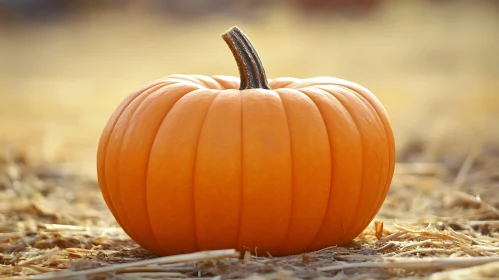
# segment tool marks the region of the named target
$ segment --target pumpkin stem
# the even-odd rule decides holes
[[[223,34],[222,37],[229,47],[236,61],[239,70],[240,78],[240,90],[257,88],[270,89],[262,63],[254,47],[244,33],[237,27],[233,27]]]

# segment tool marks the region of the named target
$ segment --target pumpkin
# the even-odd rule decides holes
[[[189,75],[173,75],[150,82],[127,97],[110,118],[100,138],[97,162],[98,180],[105,202],[119,224],[130,237],[145,248],[159,255],[168,255],[208,250],[234,248],[241,251],[278,256],[307,252],[350,242],[362,232],[374,218],[383,202],[390,185],[394,169],[395,147],[393,133],[387,114],[379,100],[367,89],[355,83],[332,77],[267,79],[261,61],[249,39],[235,26],[222,35],[237,62],[240,77]]]

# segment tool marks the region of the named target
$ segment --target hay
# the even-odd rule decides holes
[[[42,167],[31,164],[19,155],[5,152],[0,163],[0,275],[9,279],[133,279],[214,278],[233,279],[238,278],[265,279],[312,279],[326,277],[337,279],[394,279],[428,277],[432,279],[464,279],[471,274],[484,278],[499,274],[499,196],[495,190],[499,181],[494,171],[499,166],[497,158],[488,156],[498,150],[496,146],[486,143],[480,146],[481,153],[475,147],[461,157],[461,164],[425,163],[402,163],[397,165],[392,187],[383,207],[373,224],[348,246],[327,248],[316,252],[286,257],[252,256],[247,253],[230,250],[212,251],[158,258],[143,249],[130,239],[116,224],[105,205],[95,180],[81,175],[66,172],[59,166],[46,165]]]

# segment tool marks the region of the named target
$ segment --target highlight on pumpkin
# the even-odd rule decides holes
[[[290,78],[268,79],[256,49],[239,28],[234,27],[222,35],[236,62],[241,77],[175,74],[150,82],[128,96],[110,118],[100,138],[97,163],[100,187],[107,205],[118,222],[134,241],[158,255],[168,255],[208,250],[234,248],[243,252],[247,250],[277,256],[304,253],[350,242],[368,226],[380,208],[388,192],[394,171],[395,143],[389,119],[380,101],[368,89],[347,80],[326,76],[306,79]]]

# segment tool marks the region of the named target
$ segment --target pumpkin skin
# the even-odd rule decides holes
[[[105,127],[99,142],[97,164],[98,180],[105,202],[119,224],[131,238],[145,248],[159,255],[168,255],[206,250],[235,248],[241,251],[278,256],[307,252],[350,242],[368,226],[383,203],[393,176],[395,157],[395,142],[388,116],[379,100],[367,89],[352,82],[332,77],[320,77],[307,79],[287,78],[270,79],[260,88],[253,88],[243,74],[240,79],[228,76],[172,75],[149,83],[127,97],[116,110]],[[244,62],[238,61],[239,71],[244,71]]]

